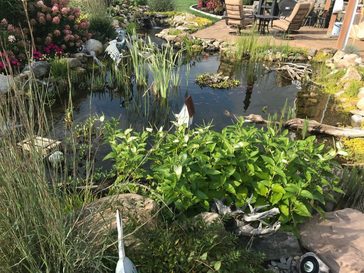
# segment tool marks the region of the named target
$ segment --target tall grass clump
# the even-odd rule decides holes
[[[147,84],[147,70],[146,55],[149,50],[147,46],[144,41],[138,38],[136,32],[134,31],[132,35],[127,39],[127,43],[129,50],[133,71],[133,76],[134,74],[136,84],[140,86],[146,86]]]
[[[150,55],[148,60],[149,64],[149,68],[153,77],[153,83],[152,87],[155,93],[162,98],[166,99],[168,95],[168,91],[172,88],[176,88],[178,85],[180,80],[179,78],[182,55],[180,50],[175,54],[173,47],[168,44],[160,49],[155,47],[152,54]],[[151,41],[148,42],[152,45]]]
[[[352,208],[357,209],[364,213],[364,168],[356,167],[354,168],[348,168],[344,169],[343,176],[341,182],[341,186],[345,194],[341,199],[339,203],[340,207],[348,207]]]
[[[0,267],[2,273],[18,272],[22,273],[85,272],[112,272],[108,265],[113,264],[106,252],[110,245],[109,237],[99,238],[92,234],[93,227],[81,224],[81,209],[90,200],[82,197],[87,196],[86,191],[77,196],[77,208],[70,205],[75,203],[67,192],[57,186],[58,182],[62,180],[63,164],[58,171],[48,166],[47,161],[40,149],[31,141],[27,151],[23,151],[16,143],[25,139],[32,139],[36,136],[52,137],[50,133],[51,121],[48,117],[47,85],[41,89],[32,78],[20,90],[14,85],[15,93],[1,99],[0,116],[1,132],[0,145]],[[64,175],[63,179],[68,179],[69,175]],[[74,160],[71,156],[68,160]],[[63,174],[69,174],[65,170]]]
[[[259,37],[257,34],[253,33],[249,33],[248,35],[240,37],[237,42],[236,45],[235,57],[238,59],[248,58],[253,61],[257,60],[262,57],[262,54],[272,47],[270,39],[263,42],[259,41]]]

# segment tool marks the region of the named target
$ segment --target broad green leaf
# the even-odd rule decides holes
[[[272,205],[278,204],[277,203],[282,199],[283,195],[282,193],[273,193],[270,198],[270,202],[272,203]]]
[[[221,267],[222,264],[221,261],[218,261],[214,263],[214,269],[217,271],[219,271]]]
[[[230,184],[229,183],[226,187],[226,190],[231,193],[235,195],[236,193],[236,191],[234,187]]]
[[[204,253],[200,256],[200,258],[202,261],[206,261],[207,259],[208,253],[206,252]]]
[[[308,199],[313,200],[315,199],[313,194],[307,190],[303,190],[300,192],[300,196]]]
[[[269,191],[267,187],[263,184],[259,182],[257,184],[257,188],[256,186],[255,190],[259,195],[263,196],[267,196],[267,195]]]
[[[299,201],[296,201],[294,204],[294,210],[298,215],[306,217],[311,217],[311,213],[310,212],[306,206],[306,205]]]
[[[289,215],[289,210],[288,206],[284,205],[280,205],[279,207],[280,211],[283,215],[288,217]]]
[[[279,184],[273,184],[272,186],[272,190],[273,192],[285,194],[286,192],[284,188]]]

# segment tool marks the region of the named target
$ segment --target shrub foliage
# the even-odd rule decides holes
[[[126,181],[139,181],[148,179],[157,193],[161,195],[167,203],[182,211],[194,209],[203,210],[208,210],[212,200],[217,199],[223,199],[238,206],[243,206],[252,195],[252,202],[257,206],[264,205],[280,208],[282,222],[298,222],[304,217],[310,217],[313,209],[321,211],[319,204],[325,204],[325,200],[332,198],[331,191],[338,191],[336,178],[332,171],[335,165],[333,159],[336,155],[334,151],[325,152],[324,145],[318,145],[313,136],[301,140],[291,141],[287,131],[279,132],[273,128],[263,129],[244,126],[243,122],[239,122],[234,125],[227,127],[220,132],[213,131],[208,127],[195,129],[185,132],[185,128],[178,128],[172,134],[161,130],[154,134],[150,130],[139,133],[129,129],[125,131],[115,130],[110,130],[108,138],[112,151],[106,158],[114,159],[118,178],[114,186],[116,190]],[[151,143],[150,149],[147,143]]]

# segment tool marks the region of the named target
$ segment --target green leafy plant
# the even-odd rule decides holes
[[[232,234],[225,231],[221,223],[206,224],[195,219],[191,219],[184,221],[178,221],[171,224],[167,222],[160,223],[155,227],[151,227],[147,225],[136,231],[135,236],[140,240],[140,244],[135,248],[128,249],[128,255],[134,262],[138,268],[138,272],[145,273],[159,273],[172,272],[176,273],[195,272],[207,273],[208,272],[224,272],[228,273],[235,272],[253,273],[266,272],[262,266],[263,261],[261,256],[247,251],[240,246],[237,237]]]
[[[319,204],[325,204],[325,200],[332,199],[331,191],[340,191],[336,186],[338,181],[332,171],[335,166],[335,151],[325,151],[324,145],[317,145],[314,136],[301,140],[292,141],[287,135],[288,131],[280,132],[270,127],[266,130],[253,127],[245,127],[242,120],[233,125],[226,127],[220,132],[216,132],[207,127],[200,128],[185,132],[185,128],[177,128],[173,134],[159,130],[155,135],[149,132],[134,133],[132,146],[126,141],[109,141],[113,150],[109,157],[120,163],[115,165],[123,175],[115,186],[123,180],[130,167],[125,164],[128,160],[130,152],[125,153],[129,146],[138,151],[137,147],[143,147],[138,157],[143,158],[143,162],[133,162],[133,170],[139,174],[132,176],[148,178],[154,186],[155,191],[164,198],[165,202],[181,211],[194,209],[201,210],[208,210],[212,199],[223,199],[238,206],[244,205],[247,199],[253,195],[252,202],[255,206],[266,205],[279,208],[281,213],[281,221],[298,223],[305,217],[310,217],[313,210],[322,211]],[[151,145],[151,149],[145,150],[147,140]],[[113,134],[124,134],[117,130]],[[121,149],[122,153],[116,150]]]
[[[90,19],[90,24],[89,31],[93,34],[93,38],[104,42],[108,40],[109,39],[113,39],[117,36],[115,30],[112,25],[112,18],[106,15],[101,15],[99,16],[91,16]]]

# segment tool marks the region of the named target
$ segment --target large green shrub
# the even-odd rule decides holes
[[[167,11],[171,11],[175,9],[175,4],[174,0],[148,0],[148,4],[151,10],[161,12]]]
[[[244,126],[242,121],[227,127],[220,132],[216,132],[207,127],[187,131],[183,128],[177,128],[174,133],[159,131],[154,134],[147,131],[140,133],[134,132],[130,129],[126,131],[111,131],[108,139],[113,151],[107,157],[115,160],[115,166],[118,176],[114,189],[122,185],[124,181],[139,181],[148,178],[154,186],[155,191],[163,197],[166,203],[172,205],[181,211],[193,209],[208,210],[212,199],[224,199],[241,207],[251,195],[252,201],[256,206],[264,205],[280,208],[282,222],[298,222],[304,217],[310,217],[313,209],[321,211],[319,204],[324,204],[326,200],[331,198],[331,190],[338,190],[335,186],[337,182],[333,173],[335,152],[325,150],[323,145],[318,145],[313,136],[306,139],[293,141],[289,138],[287,130],[281,133],[272,128],[262,129]],[[151,143],[152,147],[148,149],[147,142]]]

